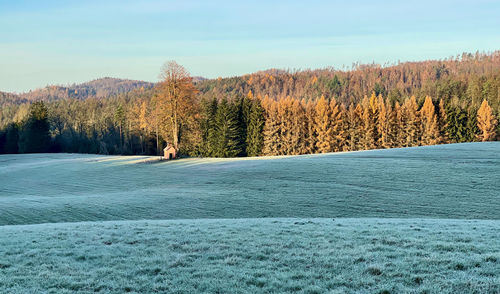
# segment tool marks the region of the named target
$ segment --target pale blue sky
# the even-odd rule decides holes
[[[376,62],[380,63],[450,57],[465,52],[500,50],[500,1],[427,1],[367,1],[260,1],[117,1],[62,1],[50,0],[44,1],[0,0],[0,90],[21,92],[50,84],[66,84],[82,82],[105,76],[156,81],[162,64],[172,59],[183,65],[195,76],[215,77],[239,75],[271,68],[296,69],[350,66],[354,62]]]

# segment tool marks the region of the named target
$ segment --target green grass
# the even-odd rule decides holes
[[[153,164],[143,162],[150,158],[65,154],[0,155],[0,293],[337,293],[500,293],[500,143],[493,142],[291,157],[232,159],[187,159]]]

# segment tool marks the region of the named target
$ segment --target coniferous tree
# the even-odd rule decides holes
[[[266,110],[267,115],[266,120],[264,127],[264,146],[263,151],[264,155],[279,155],[280,145],[279,139],[280,135],[280,122],[278,116],[278,102],[274,101],[270,101],[264,105],[268,107]]]
[[[318,152],[321,153],[331,152],[333,150],[333,146],[331,144],[332,133],[331,122],[331,110],[329,104],[326,100],[324,96],[320,96],[322,97],[317,101],[315,109],[315,131],[317,138],[316,147]]]
[[[378,95],[378,101],[379,113],[377,129],[379,135],[379,139],[378,146],[382,148],[391,148],[393,140],[393,134],[392,129],[394,125],[394,119],[391,107],[389,102],[383,99],[381,95]]]
[[[22,131],[19,137],[19,153],[33,153],[48,152],[50,148],[51,140],[49,132],[50,128],[48,120],[48,111],[44,102],[40,101],[41,102],[36,102],[31,105],[29,110],[30,112],[29,116],[22,129]]]
[[[291,147],[288,154],[296,155],[305,153],[306,145],[306,115],[305,110],[300,102],[296,99],[292,99],[290,107],[291,107],[290,113],[292,117],[292,122],[290,131],[291,135]]]
[[[363,111],[360,104],[355,105],[351,104],[348,109],[347,116],[348,130],[346,138],[346,145],[349,151],[355,151],[361,149],[361,140],[363,128]]]
[[[213,98],[209,100],[204,100],[201,102],[202,114],[200,121],[201,139],[200,154],[205,157],[214,156],[215,152],[215,148],[217,139],[216,120],[216,116],[218,105],[217,98]]]
[[[394,111],[393,109],[395,119],[394,128],[394,133],[395,135],[393,147],[404,147],[406,144],[406,133],[404,128],[406,123],[404,118],[403,109],[400,105],[398,101],[396,101],[394,107]]]
[[[292,105],[292,100],[289,96],[288,98],[278,100],[278,111],[279,131],[279,135],[278,139],[280,143],[280,147],[278,150],[278,155],[285,155],[290,154],[293,147],[292,138],[293,134],[292,133],[292,127],[293,121],[291,112],[292,110],[291,103]]]
[[[420,113],[422,128],[421,145],[433,145],[437,144],[441,141],[440,136],[438,123],[434,105],[431,98],[428,96],[426,96],[424,103],[420,111]]]
[[[379,138],[378,129],[378,122],[379,110],[377,98],[374,91],[369,99],[366,95],[362,102],[363,112],[362,120],[363,122],[363,132],[361,140],[362,149],[368,150],[369,149],[373,149],[378,147]]]
[[[468,118],[467,116],[467,112],[459,106],[449,105],[447,112],[447,131],[450,141],[454,143],[459,143],[466,142],[467,138],[467,130],[466,130]]]
[[[439,104],[439,109],[438,113],[439,115],[438,120],[438,124],[440,136],[441,143],[448,143],[449,139],[448,130],[448,119],[445,105],[443,99],[440,99]]]
[[[241,150],[241,145],[239,131],[239,126],[237,114],[237,106],[231,104],[224,98],[218,105],[215,120],[216,127],[215,125],[216,132],[215,136],[216,140],[213,155],[217,157],[234,157],[240,154]]]
[[[315,103],[311,100],[308,101],[302,100],[301,103],[305,111],[305,153],[310,154],[316,153],[316,146],[317,138],[315,132],[315,115],[316,117],[315,108]]]
[[[418,146],[420,137],[421,130],[420,117],[418,110],[418,106],[416,102],[416,98],[413,96],[408,99],[406,99],[404,104],[402,108],[403,124],[402,126],[405,134],[404,147]]]
[[[480,128],[479,130],[477,118],[478,114],[478,109],[473,106],[469,106],[466,111],[467,115],[466,127],[465,128],[466,132],[465,141],[468,142],[474,142],[479,140]]]
[[[484,99],[478,111],[477,116],[477,125],[480,131],[480,135],[478,136],[481,141],[490,141],[495,139],[497,130],[496,130],[498,122],[496,118],[493,114],[492,110],[488,103],[488,100]]]
[[[19,143],[19,127],[17,123],[10,123],[7,127],[5,132],[4,137],[5,142],[4,143],[2,152],[9,154],[14,154],[19,152],[18,141]]]
[[[344,120],[345,112],[343,107],[333,98],[332,98],[329,105],[330,111],[330,115],[331,139],[330,137],[332,151],[336,152],[344,150],[345,142],[345,133]]]
[[[247,156],[247,134],[249,122],[250,112],[252,105],[252,99],[254,99],[253,95],[250,90],[247,96],[240,98],[236,100],[237,111],[239,130],[240,139],[239,139],[241,147],[241,152],[240,156]]]
[[[264,137],[263,132],[265,121],[265,114],[264,110],[261,105],[261,99],[252,99],[251,104],[247,133],[246,144],[246,151],[248,156],[258,156],[262,154],[263,147],[264,143]]]
[[[116,108],[116,110],[114,116],[115,124],[117,125],[119,132],[119,145],[120,153],[123,153],[123,139],[124,135],[123,134],[123,130],[125,123],[125,112],[121,104]]]

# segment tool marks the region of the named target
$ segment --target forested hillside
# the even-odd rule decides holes
[[[5,105],[11,103],[21,104],[31,101],[42,101],[49,102],[66,99],[75,99],[84,100],[90,98],[104,98],[120,94],[129,92],[136,89],[141,89],[143,90],[152,88],[154,84],[149,82],[130,80],[111,78],[107,77],[105,78],[97,79],[89,82],[67,86],[62,86],[54,85],[20,94],[0,93],[0,105]]]
[[[401,63],[394,65],[354,65],[352,70],[341,71],[332,69],[297,71],[271,70],[238,77],[193,81],[181,66],[166,69],[163,82],[156,84],[128,81],[121,83],[114,79],[101,79],[71,88],[49,87],[16,97],[4,93],[0,118],[0,152],[8,153],[27,152],[74,152],[112,154],[157,154],[167,142],[174,142],[183,155],[220,157],[299,154],[426,145],[456,142],[485,141],[497,139],[500,108],[500,51],[489,54],[466,54],[445,60]],[[33,134],[42,133],[41,139]]]

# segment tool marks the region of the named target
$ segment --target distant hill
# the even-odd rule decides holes
[[[11,104],[14,103],[19,104],[27,102],[27,100],[17,95],[12,93],[2,92],[0,90],[0,106],[7,104]]]
[[[16,94],[0,92],[0,105],[11,103],[24,103],[30,101],[36,101],[40,100],[45,101],[55,101],[63,99],[75,99],[84,100],[91,97],[98,98],[103,98],[131,91],[137,89],[148,89],[153,87],[154,83],[142,81],[105,77],[80,84],[75,84],[68,86],[53,85],[27,92],[26,93]]]

